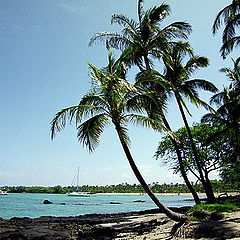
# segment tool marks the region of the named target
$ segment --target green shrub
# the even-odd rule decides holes
[[[208,204],[202,203],[195,206],[191,209],[191,212],[198,211],[218,212],[231,212],[237,209],[240,205],[240,201],[231,201],[227,200],[229,201],[223,201],[216,203],[212,204]]]

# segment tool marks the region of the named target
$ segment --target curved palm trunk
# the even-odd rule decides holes
[[[181,103],[178,95],[175,91],[174,93],[175,97],[184,123],[188,133],[191,146],[192,147],[193,153],[198,170],[200,178],[208,200],[208,202],[212,203],[216,202],[216,198],[215,198],[211,184],[211,183],[206,181],[203,174],[202,169],[197,152],[193,139],[188,123],[186,117]]]
[[[193,197],[196,204],[200,204],[201,202],[198,196],[198,195],[190,182],[187,176],[182,159],[181,153],[177,143],[175,139],[174,138],[170,136],[170,138],[173,144],[177,155],[180,168],[181,173],[184,180]],[[170,125],[169,124],[167,120],[163,117],[163,121],[165,126],[171,131]]]
[[[150,189],[149,187],[143,178],[136,165],[133,159],[129,149],[124,139],[121,127],[119,124],[115,124],[115,127],[120,141],[126,156],[131,167],[135,175],[139,182],[142,186],[146,192],[156,205],[171,219],[178,222],[183,222],[188,220],[188,219],[185,215],[176,213],[169,209],[163,204],[162,204]]]

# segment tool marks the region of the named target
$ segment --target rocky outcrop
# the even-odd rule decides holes
[[[43,203],[44,204],[52,204],[54,203],[48,200],[44,200]]]

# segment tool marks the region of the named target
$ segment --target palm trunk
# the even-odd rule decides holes
[[[170,136],[170,138],[173,144],[177,155],[180,168],[181,173],[184,180],[193,197],[196,204],[200,204],[201,202],[198,196],[198,195],[190,182],[187,176],[182,159],[181,153],[177,143],[175,139],[174,138]],[[171,131],[170,125],[165,117],[163,117],[163,121],[165,126]]]
[[[212,187],[210,182],[206,182],[203,174],[202,169],[197,152],[193,139],[190,128],[187,121],[182,105],[179,98],[178,93],[174,92],[175,97],[177,101],[178,107],[180,111],[182,118],[188,133],[191,146],[195,160],[198,170],[200,178],[208,200],[208,202],[212,203],[216,202],[216,199],[213,193],[213,191],[211,191]]]
[[[136,165],[133,159],[129,149],[124,139],[121,127],[120,125],[115,123],[115,127],[121,144],[123,148],[124,152],[133,171],[140,184],[141,184],[145,191],[153,201],[159,208],[161,210],[171,219],[178,222],[183,222],[189,219],[185,216],[186,215],[176,213],[169,209],[162,203],[161,203],[151,190],[143,178]]]

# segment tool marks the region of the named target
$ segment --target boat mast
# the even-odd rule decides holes
[[[78,189],[79,179],[79,168],[78,166],[77,177],[77,190],[76,190],[78,193]]]

